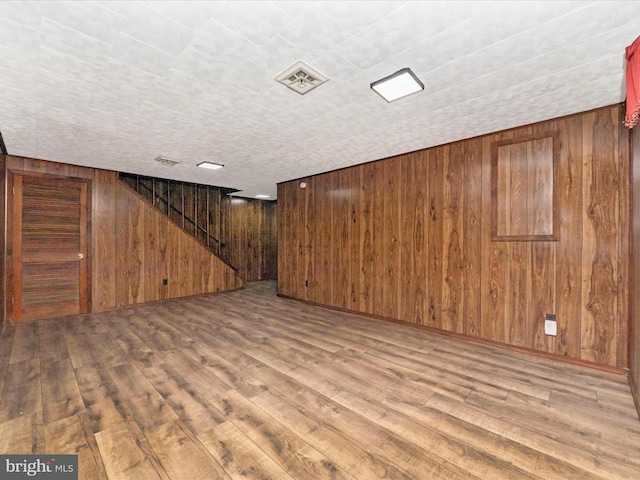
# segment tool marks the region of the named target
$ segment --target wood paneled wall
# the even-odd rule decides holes
[[[91,258],[92,312],[166,299],[229,290],[241,287],[243,283],[237,273],[179,228],[170,222],[118,180],[116,172],[7,155],[6,169],[22,173],[35,173],[92,179],[92,254]],[[163,279],[167,279],[167,286],[163,285]]]
[[[272,201],[266,201],[233,197],[230,204],[231,211],[230,215],[231,231],[227,241],[230,252],[230,263],[238,269],[238,274],[246,281],[277,279],[277,264],[276,203]]]
[[[277,279],[277,238],[275,217],[276,213],[275,202],[229,196],[233,190],[162,179],[125,174],[120,174],[119,178],[136,191],[146,200],[171,216],[172,220],[191,234],[197,234],[199,240],[206,245],[208,231],[211,250],[226,262],[237,269],[238,275],[245,281]],[[171,208],[164,200],[169,190]],[[192,221],[196,219],[197,227]]]
[[[6,203],[4,200],[6,196],[6,156],[0,153],[0,199],[4,199],[0,203],[0,259],[4,259],[6,255]],[[0,335],[2,332],[7,318],[6,301],[5,303],[6,293],[5,261],[0,261],[0,312],[1,316],[0,321]]]
[[[632,183],[633,198],[632,205],[633,218],[632,237],[632,268],[633,272],[632,279],[630,335],[630,378],[637,409],[640,417],[640,300],[640,126],[636,126],[631,132]]]
[[[281,295],[386,318],[394,319],[534,350],[615,367],[627,367],[629,276],[629,171],[628,134],[620,122],[621,109],[618,105],[445,145],[278,185],[278,288]],[[491,151],[494,143],[548,132],[557,132],[560,139],[556,183],[559,226],[558,241],[491,241]],[[554,337],[544,335],[545,313],[557,313],[558,335]]]

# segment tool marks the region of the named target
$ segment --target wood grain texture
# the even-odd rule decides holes
[[[567,357],[580,358],[581,340],[581,315],[572,314],[581,310],[582,292],[582,262],[583,240],[582,235],[575,235],[570,242],[561,240],[557,246],[557,267],[556,280],[557,322],[556,353]],[[560,228],[559,234],[561,239],[566,239],[575,232],[582,232],[584,219],[582,214],[583,208],[582,181],[583,157],[582,133],[583,125],[581,117],[571,117],[566,120],[566,127],[560,131],[561,148],[558,167],[558,200],[561,207],[559,214]]]
[[[559,220],[556,214],[558,196],[556,182],[558,176],[556,166],[558,162],[560,145],[558,132],[552,131],[540,131],[540,125],[524,130],[526,135],[519,135],[506,140],[495,141],[491,148],[492,161],[491,166],[492,183],[491,190],[492,201],[491,212],[492,238],[497,241],[549,241],[557,240]],[[537,133],[530,133],[534,128]]]
[[[94,206],[93,211],[93,230],[90,234],[94,243],[94,258],[92,264],[94,286],[93,293],[93,303],[97,312],[110,308],[115,305],[116,291],[116,273],[111,266],[113,259],[117,257],[115,240],[117,228],[116,224],[115,183],[111,172],[98,169],[95,173],[93,189]]]
[[[0,334],[3,330],[7,320],[6,304],[7,292],[7,282],[6,267],[8,264],[6,239],[8,234],[6,226],[7,214],[7,202],[4,201],[0,203],[0,239],[4,239],[0,243],[0,258],[3,259],[0,263],[0,307]],[[6,160],[6,155],[0,153],[0,198],[6,199],[7,195],[6,183],[7,179]]]
[[[89,312],[90,300],[88,277],[89,249],[87,231],[89,227],[89,187],[87,181],[60,177],[23,175],[13,172],[10,176],[12,194],[10,200],[12,215],[12,234],[9,240],[12,252],[12,301],[10,305],[10,316],[16,322],[69,314]]]
[[[590,152],[594,160],[588,169],[589,175],[584,185],[585,206],[585,236],[590,244],[583,254],[583,278],[587,279],[583,292],[585,312],[583,316],[582,341],[583,357],[601,363],[615,364],[617,355],[616,348],[616,337],[618,326],[615,321],[617,317],[617,300],[616,296],[618,287],[617,260],[619,245],[619,198],[610,194],[619,191],[619,166],[617,162],[618,141],[615,137],[614,121],[610,111],[598,111],[593,113],[590,127],[583,137],[590,140]]]
[[[380,196],[385,199],[382,210],[384,221],[381,230],[377,230],[377,235],[382,237],[385,253],[383,266],[384,270],[380,278],[384,280],[382,291],[383,297],[382,316],[396,318],[400,315],[401,295],[401,281],[400,264],[401,246],[403,233],[400,228],[401,224],[400,193],[402,186],[400,182],[402,161],[399,157],[395,157],[380,165],[384,166],[383,175],[385,183]]]
[[[148,479],[165,479],[169,478],[155,457],[149,457],[126,425],[119,428],[112,428],[96,433],[95,436],[100,453],[103,460],[108,478],[114,478],[130,480],[143,478]]]
[[[81,414],[44,425],[44,439],[47,452],[54,452],[62,454],[78,454],[78,473],[82,478],[93,479],[104,478],[106,474],[102,460],[97,450],[97,444],[89,427],[86,415]]]
[[[279,264],[279,293],[329,306],[436,328],[545,352],[621,368],[628,367],[628,333],[630,207],[628,133],[620,126],[620,105],[616,105],[314,176],[304,180],[309,187],[299,190],[297,181],[279,183],[279,254],[288,259]],[[347,203],[334,200],[330,192],[349,190],[349,183],[359,191],[358,208],[351,211],[356,229],[346,228]],[[543,326],[546,313],[557,314],[558,337],[545,336]],[[499,217],[506,234],[495,238],[491,226]],[[498,212],[492,192],[500,191],[505,205]],[[357,294],[358,302],[348,306],[347,291]],[[499,158],[500,173],[492,178],[492,164]],[[345,258],[345,248],[358,258]],[[297,269],[297,263],[309,266],[305,269]]]
[[[631,255],[632,281],[630,286],[631,302],[629,341],[630,351],[630,382],[636,403],[639,419],[640,417],[640,294],[640,128],[634,128],[630,134],[631,146],[632,198],[632,242]]]
[[[462,295],[465,281],[463,276],[464,262],[463,240],[464,236],[463,213],[465,207],[463,190],[465,155],[465,145],[460,141],[450,146],[448,155],[444,158],[444,168],[443,217],[442,221],[443,231],[443,264],[444,284],[442,301],[443,307],[443,316],[442,329],[461,333],[464,328],[464,305],[465,299]]]
[[[442,292],[444,279],[443,274],[443,188],[444,166],[444,147],[438,147],[427,151],[428,157],[428,165],[427,169],[429,173],[427,178],[429,195],[428,200],[428,208],[426,212],[427,234],[426,238],[427,264],[427,288],[426,292],[427,304],[427,317],[426,325],[431,327],[442,328],[443,319]]]
[[[401,230],[402,234],[400,263],[401,273],[401,291],[405,289],[408,294],[401,296],[401,311],[400,315],[404,318],[410,318],[417,324],[424,325],[427,320],[426,298],[427,284],[427,246],[425,245],[427,221],[426,213],[428,206],[428,181],[421,185],[415,182],[415,178],[425,178],[427,170],[427,160],[424,155],[415,154],[402,167],[400,198],[401,214]]]
[[[134,304],[152,302],[163,299],[229,290],[241,287],[243,282],[230,267],[216,257],[194,239],[170,222],[118,180],[116,172],[11,156],[6,156],[6,170],[18,174],[49,174],[91,180],[91,230],[88,242],[90,249],[91,276],[88,280],[92,302],[89,310],[96,312]],[[162,285],[166,277],[168,285]],[[197,259],[193,264],[191,256]]]
[[[620,207],[618,215],[618,222],[620,233],[618,237],[619,242],[617,259],[618,279],[623,278],[629,279],[625,282],[617,281],[617,316],[622,319],[627,319],[626,325],[622,324],[618,326],[615,336],[616,346],[614,347],[618,355],[617,363],[626,365],[629,369],[630,361],[631,318],[632,272],[632,186],[632,164],[630,148],[631,136],[626,128],[620,124],[622,111],[611,111],[612,118],[616,132],[613,136],[617,139],[618,151],[616,162],[618,166],[620,195]]]
[[[248,478],[452,480],[489,478],[523,480],[605,479],[624,480],[640,477],[640,460],[637,455],[640,427],[625,376],[465,341],[422,330],[276,297],[276,282],[255,282],[236,292],[172,300],[120,310],[12,325],[0,337],[0,373],[9,372],[0,392],[0,453],[78,453],[82,480],[159,478],[167,480]],[[52,334],[62,321],[63,336]]]
[[[481,284],[482,256],[481,242],[482,236],[482,164],[480,154],[482,144],[480,138],[463,143],[465,149],[461,152],[464,156],[464,176],[462,193],[464,208],[461,213],[461,224],[464,229],[462,242],[464,255],[462,259],[463,267],[462,277],[464,281],[462,296],[464,300],[463,322],[464,331],[467,335],[480,336],[482,322],[481,311],[481,289],[477,287]]]
[[[376,232],[373,218],[374,178],[374,172],[371,164],[365,164],[362,168],[362,173],[360,177],[360,209],[359,213],[360,219],[360,230],[359,234],[360,254],[359,270],[360,298],[360,306],[358,311],[372,313],[374,308],[374,298],[373,285],[375,273],[374,268],[375,261],[374,256],[373,239]],[[312,219],[306,219],[309,224]]]
[[[230,234],[227,241],[230,254],[230,263],[238,269],[238,275],[246,281],[275,279],[277,275],[276,263],[277,259],[276,233],[273,225],[276,213],[276,206],[275,202],[235,197],[230,200]]]

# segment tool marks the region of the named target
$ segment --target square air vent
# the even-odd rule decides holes
[[[163,165],[166,166],[173,166],[177,164],[182,163],[180,161],[168,158],[168,157],[163,156],[159,156],[155,158],[155,161],[157,161]]]
[[[293,65],[285,70],[275,78],[276,80],[299,94],[303,95],[329,80],[329,79],[300,60]]]

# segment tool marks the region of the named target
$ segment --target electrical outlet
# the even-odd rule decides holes
[[[305,287],[308,287],[309,285],[309,281],[307,280],[305,280]]]
[[[168,279],[164,278],[162,282],[163,286],[167,286],[168,284]]]
[[[545,317],[544,331],[546,335],[553,336],[557,336],[557,328],[556,315],[554,314],[546,314]]]

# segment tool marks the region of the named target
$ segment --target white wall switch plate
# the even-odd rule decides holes
[[[557,322],[552,320],[545,320],[544,331],[546,335],[555,336],[557,335]]]

